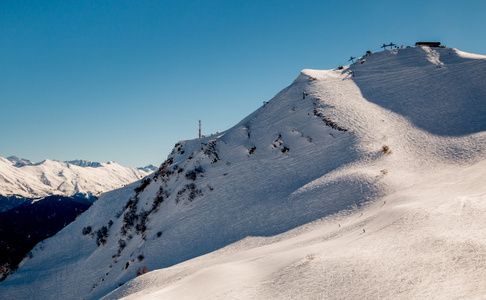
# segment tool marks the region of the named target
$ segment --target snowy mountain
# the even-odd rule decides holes
[[[35,165],[30,160],[16,157],[17,156],[11,156],[6,159],[12,162],[14,167],[21,167],[27,165]]]
[[[293,83],[260,108],[232,128],[215,136],[177,143],[168,158],[155,173],[138,182],[104,194],[88,210],[55,236],[37,245],[15,273],[0,284],[0,298],[39,299],[199,299],[337,299],[483,298],[485,294],[486,200],[486,56],[470,54],[451,48],[414,47],[409,49],[389,50],[363,57],[341,70],[303,70]]]
[[[144,169],[126,168],[114,162],[103,163],[78,160],[63,162],[52,160],[47,160],[37,163],[33,163],[28,160],[13,156],[6,158],[0,157],[0,195],[7,197],[10,196],[17,196],[25,198],[35,198],[44,197],[52,195],[61,195],[65,196],[82,195],[88,199],[92,196],[97,196],[103,192],[115,189],[139,179],[153,172],[149,168]]]
[[[151,173],[157,170],[159,168],[151,164],[148,165],[144,167],[140,167],[136,169],[141,170],[147,172],[147,173]]]

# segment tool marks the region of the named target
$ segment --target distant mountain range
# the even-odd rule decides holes
[[[45,160],[38,163],[34,163],[27,159],[12,156],[7,158],[0,157],[0,212],[11,208],[23,198],[32,199],[54,195],[83,197],[92,201],[102,193],[120,187],[144,177],[157,169],[152,165],[140,168],[128,168],[111,161],[107,163],[103,163],[80,160],[67,161]]]

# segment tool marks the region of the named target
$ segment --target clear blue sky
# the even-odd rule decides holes
[[[415,1],[324,1],[252,1],[97,1],[32,1],[0,0],[0,157],[17,155],[37,162],[46,158],[61,160],[83,159],[104,162],[112,160],[126,166],[158,165],[165,160],[177,141],[197,137],[199,118],[203,123],[203,133],[223,131],[231,127],[271,98],[294,80],[303,68],[330,69],[346,63],[350,56],[361,56],[367,50],[377,50],[384,43],[412,45],[417,41],[439,41],[448,46],[475,53],[486,54],[486,1]]]

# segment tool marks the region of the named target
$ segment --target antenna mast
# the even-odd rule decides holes
[[[199,139],[201,139],[201,120],[199,120]]]

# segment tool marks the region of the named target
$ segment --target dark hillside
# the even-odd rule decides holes
[[[15,269],[21,261],[37,243],[55,234],[64,227],[74,220],[76,216],[82,213],[90,207],[91,203],[82,198],[76,197],[50,196],[31,204],[30,201],[25,202],[18,206],[5,212],[0,212],[0,274],[8,273],[10,270]],[[0,280],[2,280],[7,276],[3,276]]]

